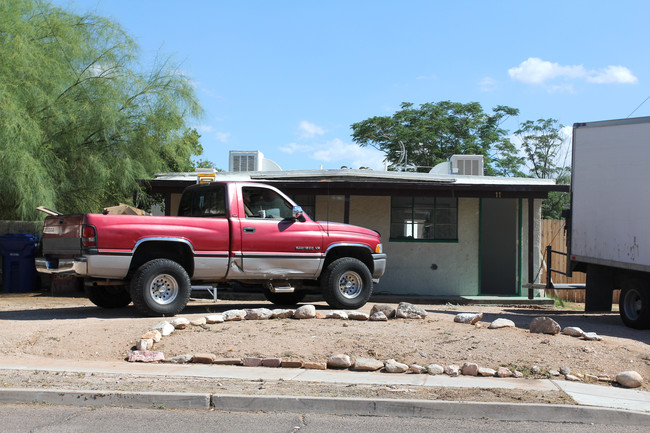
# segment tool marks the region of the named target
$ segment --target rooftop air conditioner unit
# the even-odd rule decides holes
[[[229,151],[229,172],[235,172],[262,171],[263,154],[259,151]]]
[[[483,155],[453,155],[451,158],[451,166],[452,174],[465,175],[480,176],[484,176],[484,159]]]

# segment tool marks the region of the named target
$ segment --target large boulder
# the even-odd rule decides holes
[[[406,302],[403,302],[398,305],[396,312],[396,317],[400,318],[413,319],[424,319],[427,315],[426,311],[420,307]]]
[[[384,363],[382,361],[372,358],[356,358],[353,368],[353,370],[360,371],[375,371],[379,370],[384,367]]]
[[[397,361],[393,359],[389,359],[384,363],[385,371],[388,373],[402,373],[406,372],[409,368],[409,366],[405,364],[398,362]]]
[[[480,313],[458,313],[454,318],[454,322],[461,323],[470,324],[474,324],[481,320],[484,314]]]
[[[375,313],[379,312],[383,312],[387,319],[388,318],[394,318],[396,314],[396,309],[393,307],[389,305],[385,304],[375,304],[372,308],[369,315],[373,315]]]
[[[349,368],[352,364],[351,360],[349,356],[345,354],[338,354],[329,357],[327,361],[327,368],[342,369]]]
[[[294,320],[295,319],[311,319],[316,317],[316,309],[314,305],[304,305],[296,309],[293,315]]]
[[[273,313],[270,309],[264,308],[257,308],[255,309],[247,309],[245,319],[248,320],[267,320],[272,317]]]
[[[547,317],[536,317],[531,323],[529,328],[531,333],[549,334],[553,335],[557,334],[561,332],[561,327],[556,321],[551,318]]]
[[[643,378],[638,372],[634,371],[625,371],[620,373],[616,377],[616,382],[622,386],[628,388],[636,388],[641,386],[643,382]]]

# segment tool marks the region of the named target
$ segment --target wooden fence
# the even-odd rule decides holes
[[[566,253],[567,249],[566,243],[565,220],[552,220],[542,219],[542,239],[541,244],[543,259],[543,263],[540,275],[540,283],[545,284],[548,265],[546,254],[546,246],[551,245],[552,250]],[[584,303],[585,299],[585,289],[546,289],[546,296],[554,297],[560,299],[572,302]],[[554,272],[552,274],[552,282],[555,284],[582,284],[586,283],[586,274],[581,272],[573,272],[571,279],[561,274]],[[553,254],[552,263],[552,269],[564,272],[566,271],[566,256],[559,254]],[[613,303],[617,305],[618,299],[619,291],[615,289],[613,297]]]

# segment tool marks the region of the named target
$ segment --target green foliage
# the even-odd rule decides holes
[[[36,206],[43,205],[66,213],[95,211],[118,202],[130,203],[134,193],[140,189],[137,179],[151,177],[155,172],[193,170],[191,157],[202,153],[198,132],[187,127],[188,118],[202,113],[189,80],[168,60],[159,61],[150,71],[143,71],[136,61],[137,48],[133,40],[113,21],[93,15],[79,16],[38,0],[0,0],[0,133],[0,219],[37,219]]]
[[[564,140],[560,133],[562,126],[554,119],[539,119],[535,121],[527,121],[522,123],[515,134],[521,141],[522,148],[527,156],[526,162],[529,167],[530,176],[537,178],[555,179],[560,184],[570,184],[570,168],[558,163],[558,154]],[[542,208],[542,217],[548,219],[562,219],[562,209],[568,209],[570,202],[570,193],[556,192],[550,192],[548,198],[543,201]]]
[[[425,103],[416,108],[412,103],[401,103],[401,109],[391,116],[377,116],[351,125],[353,140],[361,146],[371,146],[384,152],[389,163],[396,164],[401,158],[401,142],[407,151],[406,163],[417,166],[419,171],[426,171],[437,164],[448,160],[453,154],[479,154],[485,157],[486,175],[495,173],[490,152],[492,146],[501,142],[507,132],[499,126],[506,117],[519,114],[517,109],[505,106],[498,106],[493,109],[492,114],[485,113],[479,103],[474,102],[466,104],[448,101],[434,103]]]

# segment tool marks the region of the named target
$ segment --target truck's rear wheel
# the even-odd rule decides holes
[[[301,302],[305,297],[307,293],[304,291],[295,291],[291,293],[277,293],[271,292],[268,288],[264,288],[264,294],[265,298],[272,303],[277,305],[288,306],[293,306]]]
[[[321,288],[323,296],[326,301],[332,308],[345,309],[356,309],[361,307],[366,304],[371,295],[373,286],[371,273],[365,264],[357,259],[349,257],[345,257],[334,261],[327,268],[324,272],[321,278]]]
[[[619,309],[621,318],[625,325],[637,329],[650,329],[650,286],[646,280],[631,279],[624,282],[619,299]]]
[[[104,308],[119,308],[127,306],[131,303],[131,297],[126,285],[99,285],[95,286],[91,285],[85,285],[84,290],[90,301],[97,306]]]
[[[144,314],[151,316],[174,316],[184,309],[191,295],[191,284],[188,274],[182,266],[172,260],[164,259],[156,259],[143,264],[135,273],[132,280],[131,292],[135,307]]]

